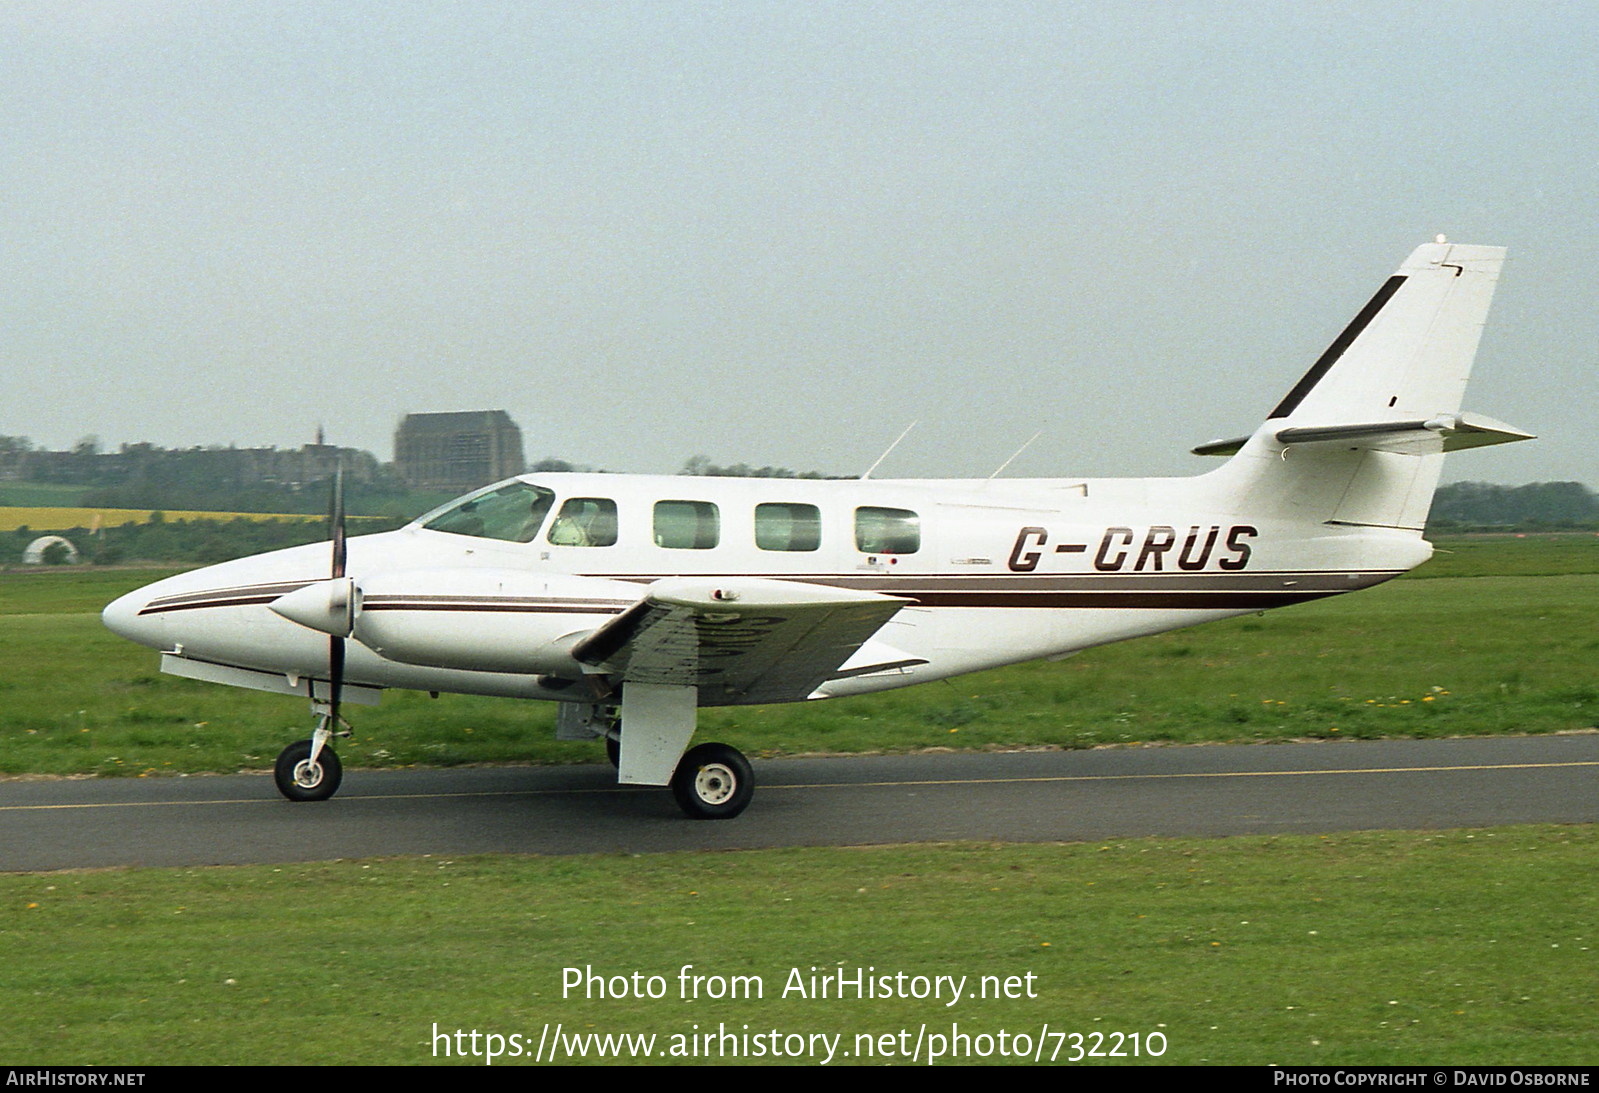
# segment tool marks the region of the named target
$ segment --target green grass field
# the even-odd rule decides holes
[[[1225,1063],[1594,1064],[1599,835],[1589,825],[1477,831],[1363,833],[1318,837],[1134,840],[1063,846],[929,846],[645,856],[418,858],[275,866],[0,875],[1,1057],[16,1064],[474,1062],[434,1056],[434,1026],[537,1040],[547,1022],[570,1034],[655,1033],[659,1053],[684,1034],[727,1028],[841,1036],[840,1050],[855,1050],[857,1034],[1025,1034],[1069,1060],[1079,1041],[1045,1039],[1045,1033],[1162,1035],[1164,1054],[1087,1062]],[[1414,576],[1365,593],[897,693],[844,701],[706,713],[706,731],[756,753],[1499,733],[1585,730],[1595,725],[1599,539],[1571,537],[1466,539]],[[162,677],[155,655],[103,632],[94,612],[111,597],[160,575],[146,570],[0,574],[0,756],[9,772],[134,774],[261,768],[308,724],[302,702]],[[511,701],[405,696],[354,711],[360,740],[343,750],[348,764],[597,761],[597,747],[551,742],[545,708]],[[1037,997],[941,1002],[780,997],[791,968],[1034,978]],[[656,1001],[562,998],[562,969],[589,966],[603,975],[662,975],[669,995]],[[761,999],[680,1001],[676,974],[685,963],[706,975],[759,977]]]
[[[398,859],[283,866],[0,876],[0,993],[8,1002],[0,1049],[11,1064],[462,1063],[433,1056],[433,1027],[538,1039],[546,1022],[570,1034],[655,1033],[659,1052],[697,1028],[837,1035],[848,1052],[863,1033],[1027,1033],[1066,1060],[1094,1042],[1044,1041],[1044,1031],[1164,1036],[1163,1055],[1085,1062],[1430,1064],[1593,1063],[1599,915],[1593,828],[1529,827],[1491,830],[1211,840],[1130,840],[1062,846],[956,846],[557,858]],[[889,974],[1014,977],[1037,997],[940,1001],[782,996],[791,973],[843,969]],[[660,999],[564,997],[563,968],[663,980]],[[762,996],[682,1001],[677,974],[684,964],[703,976],[758,977]]]
[[[1409,579],[1463,576],[1542,576],[1599,573],[1599,532],[1563,532],[1559,533],[1498,533],[1442,537],[1435,540],[1436,551],[1433,559],[1411,574]]]
[[[82,495],[92,491],[95,486],[18,482],[7,482],[0,486],[0,507],[49,506],[75,506]]]

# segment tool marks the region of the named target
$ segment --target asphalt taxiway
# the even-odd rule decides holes
[[[756,760],[757,795],[743,817],[717,823],[685,819],[666,790],[618,787],[608,765],[347,772],[340,793],[328,802],[296,804],[281,799],[266,775],[0,781],[0,871],[281,862],[400,855],[627,853],[943,841],[1078,841],[1123,836],[1216,836],[1256,833],[1317,833],[1364,829],[1434,829],[1532,822],[1599,823],[1599,732],[1535,737],[1111,749]]]

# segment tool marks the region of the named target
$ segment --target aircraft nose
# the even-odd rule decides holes
[[[102,612],[102,621],[111,630],[118,635],[143,645],[159,649],[165,645],[165,628],[160,615],[140,615],[141,610],[148,605],[151,597],[147,589],[140,589],[122,596],[105,607]]]

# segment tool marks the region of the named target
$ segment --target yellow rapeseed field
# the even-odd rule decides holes
[[[148,523],[154,510],[36,506],[30,507],[0,507],[0,532],[13,531],[22,527],[44,531],[56,531],[74,528],[114,527],[129,523]],[[319,521],[327,519],[325,515],[311,515],[266,513],[210,512],[179,510],[159,510],[165,520],[211,520],[224,521],[240,518],[255,521],[287,520],[292,521]]]

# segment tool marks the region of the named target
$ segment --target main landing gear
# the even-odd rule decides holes
[[[691,819],[730,819],[742,813],[751,801],[755,787],[752,768],[745,756],[736,749],[722,743],[706,743],[690,749],[681,759],[671,781],[671,788],[679,806]]]
[[[669,786],[679,806],[690,819],[730,819],[742,813],[752,800],[756,782],[748,759],[736,749],[723,743],[706,743],[684,750],[695,730],[692,688],[633,684],[624,693],[621,708],[596,704],[564,703],[558,718],[558,736],[564,739],[603,738],[606,755],[623,785]],[[634,711],[633,728],[627,729],[629,707]],[[632,750],[624,763],[624,740]]]
[[[752,800],[755,785],[751,765],[742,753],[728,745],[717,743],[706,743],[689,750],[679,761],[670,781],[675,800],[688,817],[694,819],[730,819],[742,813]],[[605,739],[607,758],[613,767],[620,767],[620,732],[613,730]]]

